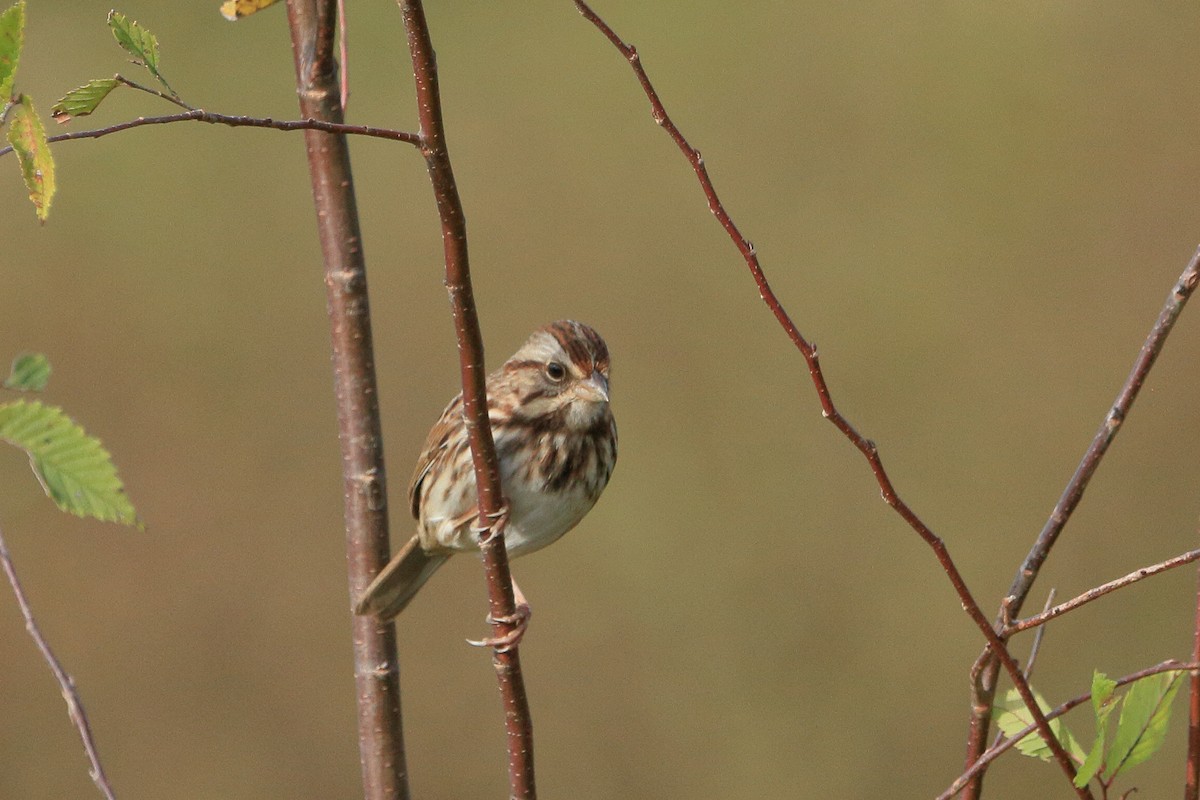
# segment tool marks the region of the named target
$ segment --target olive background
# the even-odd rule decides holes
[[[822,416],[802,359],[779,329],[672,142],[654,125],[635,77],[616,51],[564,1],[428,4],[454,164],[467,211],[475,284],[490,367],[500,364],[537,325],[566,316],[595,324],[613,350],[613,404],[622,436],[615,478],[594,512],[565,540],[514,565],[536,612],[522,652],[534,716],[539,789],[545,798],[931,798],[959,773],[966,733],[969,667],[983,643],[927,547],[884,503],[864,459]],[[728,209],[757,248],[773,287],[805,334],[817,342],[837,406],[878,445],[898,490],[947,545],[989,616],[1108,409],[1168,291],[1199,242],[1200,10],[1192,3],[649,3],[597,0],[596,8],[640,53],[673,118],[701,151]],[[108,445],[148,529],[144,532],[65,517],[43,496],[19,450],[0,450],[0,521],[42,628],[81,690],[110,779],[121,798],[328,798],[360,795],[337,445],[322,278],[302,135],[182,123],[56,146],[60,190],[47,225],[38,227],[11,157],[0,162],[1,359],[28,349],[47,353],[55,371],[47,394]],[[424,165],[412,146],[358,138],[351,142],[370,284],[395,542],[411,533],[404,488],[426,432],[458,386],[455,344],[442,277],[440,234]],[[1061,598],[1197,546],[1200,311],[1189,309],[1038,583],[1033,608],[1053,585]],[[407,748],[415,798],[506,796],[501,709],[488,655],[463,643],[484,633],[485,594],[478,562],[463,556],[444,569],[398,622]],[[283,8],[230,25],[209,2],[124,1],[118,8],[159,35],[164,72],[187,101],[217,112],[295,118],[293,68]],[[1191,652],[1196,578],[1188,566],[1098,602],[1050,626],[1033,683],[1055,703],[1086,690],[1093,668],[1115,676]],[[0,798],[97,797],[58,692],[6,590],[0,592]],[[32,0],[18,84],[44,113],[69,88],[116,71],[139,78],[104,26],[111,0]],[[350,3],[350,122],[414,129],[412,74],[395,3]],[[988,774],[988,797],[1072,797],[1058,768],[1009,754]],[[1119,784],[1149,798],[1182,786],[1186,710],[1180,697],[1164,752]],[[159,99],[121,90],[72,131],[173,110]],[[1092,726],[1083,709],[1070,726],[1087,743]]]

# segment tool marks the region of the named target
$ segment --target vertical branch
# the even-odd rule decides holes
[[[449,294],[458,343],[463,391],[463,416],[470,443],[478,493],[481,545],[489,597],[490,617],[497,640],[514,630],[515,604],[503,531],[506,513],[494,443],[487,410],[483,346],[470,278],[465,216],[448,152],[442,113],[435,54],[421,0],[398,0],[405,24],[413,66],[420,125],[420,147],[426,161],[442,227],[446,271],[445,282]],[[511,797],[531,800],[536,797],[533,764],[532,722],[516,646],[494,646],[492,658],[504,704]]]
[[[1004,601],[1002,619],[1018,615],[1051,549],[1079,503],[1100,462],[1122,425],[1181,312],[1200,281],[1200,248],[1177,279],[1145,341],[1125,382],[1031,549],[1018,571]],[[1000,665],[994,659],[995,648],[989,646],[978,658],[972,670],[972,707],[965,764],[969,767],[985,752]],[[966,800],[978,800],[982,790],[983,772],[979,772],[963,795]]]
[[[1189,678],[1189,729],[1185,789],[1185,800],[1200,800],[1200,671],[1191,671]],[[1200,662],[1200,580],[1198,579],[1197,604],[1192,662]]]
[[[305,138],[319,234],[324,259],[339,435],[343,465],[346,538],[350,603],[357,598],[388,559],[386,483],[364,259],[346,136],[308,129]],[[364,793],[367,800],[407,800],[409,794],[400,715],[399,670],[393,625],[352,614],[354,665],[358,704],[358,731]],[[332,58],[337,0],[287,0],[288,14],[292,38],[301,116],[340,123],[342,119],[336,60]]]
[[[0,531],[0,560],[18,604],[28,632],[38,648],[58,683],[70,717],[78,732],[90,765],[90,777],[107,800],[114,800],[114,794],[105,774],[83,705],[71,677],[64,669],[40,631],[15,570],[2,533]]]

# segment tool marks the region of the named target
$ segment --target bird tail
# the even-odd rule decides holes
[[[420,545],[419,537],[414,536],[391,560],[376,577],[364,592],[355,608],[355,613],[361,615],[372,615],[383,621],[390,620],[402,612],[422,586],[447,559],[448,555],[426,553]]]

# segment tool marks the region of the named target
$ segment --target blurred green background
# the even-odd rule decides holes
[[[968,670],[982,643],[925,545],[884,504],[863,458],[822,418],[802,361],[781,332],[619,54],[564,1],[553,3],[429,3],[453,156],[469,219],[475,278],[490,366],[498,365],[536,325],[565,316],[593,323],[611,344],[622,457],[596,511],[562,543],[515,565],[536,614],[523,653],[536,727],[538,782],[545,798],[806,798],[933,797],[959,772],[966,730]],[[674,119],[702,151],[729,210],[756,245],[774,287],[806,335],[818,342],[835,400],[860,430],[877,440],[899,491],[945,541],[990,615],[1108,408],[1167,292],[1199,241],[1200,9],[1193,3],[647,3],[611,0],[596,7],[639,50]],[[322,798],[359,796],[338,457],[320,263],[301,135],[185,124],[56,146],[61,188],[48,225],[38,227],[10,157],[1,164],[3,353],[45,351],[56,369],[48,394],[109,445],[148,528],[144,533],[64,517],[42,496],[18,450],[0,450],[0,520],[43,628],[81,689],[109,775],[122,798]],[[371,284],[396,541],[410,535],[403,490],[426,432],[457,385],[454,339],[442,279],[440,235],[422,160],[410,146],[356,139],[353,154]],[[1189,310],[1038,585],[1066,596],[1196,546],[1200,309]],[[412,786],[418,798],[506,796],[501,712],[489,657],[462,642],[484,632],[485,595],[478,564],[464,557],[441,573],[398,623]],[[126,1],[118,8],[159,35],[165,74],[188,101],[215,111],[292,118],[297,112],[284,10],[230,25],[209,2]],[[1184,567],[1052,625],[1034,682],[1055,703],[1087,689],[1093,667],[1116,676],[1191,650],[1196,573]],[[96,797],[58,692],[5,589],[0,602],[0,798]],[[69,87],[128,68],[104,23],[112,0],[32,0],[18,85],[45,112]],[[414,128],[409,59],[395,3],[351,3],[351,122]],[[1055,767],[1008,755],[989,775],[989,797],[1071,797]],[[1183,780],[1183,700],[1163,754],[1129,776],[1145,798],[1178,792]],[[172,110],[153,98],[118,92],[84,128]]]

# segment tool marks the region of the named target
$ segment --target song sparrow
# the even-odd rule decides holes
[[[609,356],[606,344],[594,329],[565,319],[535,330],[521,348],[487,379],[488,411],[500,466],[502,488],[509,507],[504,536],[509,557],[517,557],[549,545],[578,524],[595,503],[611,477],[616,457],[617,431],[609,404]],[[365,591],[355,610],[387,621],[401,612],[431,575],[455,552],[478,550],[478,514],[475,476],[462,415],[462,394],[452,400],[429,435],[409,486],[410,507],[418,522],[416,535],[394,556]],[[521,614],[529,614],[517,590]]]

